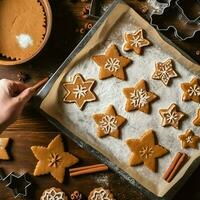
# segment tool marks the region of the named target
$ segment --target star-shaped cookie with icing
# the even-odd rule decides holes
[[[127,112],[133,111],[135,110],[139,110],[145,113],[149,113],[150,111],[150,103],[157,99],[158,97],[156,94],[148,90],[147,84],[146,84],[145,80],[140,80],[136,85],[130,88],[125,88],[124,87],[123,92],[127,99],[125,108]]]
[[[184,113],[178,110],[178,106],[175,104],[171,104],[169,108],[167,109],[160,109],[159,112],[162,118],[162,126],[172,126],[177,129],[179,128],[180,122],[185,115]]]
[[[91,102],[96,100],[96,97],[92,89],[95,83],[95,80],[93,79],[89,79],[85,80],[81,74],[77,74],[73,77],[73,81],[71,82],[64,82],[63,85],[64,89],[68,92],[67,93],[63,99],[63,102],[68,103],[76,103],[77,106],[82,110],[84,106],[87,102]]]
[[[182,100],[185,101],[191,101],[191,100],[195,102],[200,103],[200,80],[196,78],[193,78],[190,82],[186,83],[182,83],[181,86],[181,87],[184,92],[183,97],[182,95]]]
[[[179,136],[179,138],[181,142],[183,148],[191,148],[198,149],[198,144],[200,141],[200,137],[194,134],[194,132],[189,129],[187,129],[183,134]]]
[[[128,139],[126,142],[128,146],[132,152],[132,154],[129,160],[129,164],[132,166],[140,165],[140,164],[144,163],[145,166],[154,172],[158,171],[157,170],[157,158],[161,157],[168,153],[168,150],[162,146],[157,144],[156,143],[156,136],[153,130],[148,130],[138,139]]]
[[[126,119],[123,117],[117,114],[115,110],[114,106],[110,105],[107,109],[105,113],[95,114],[93,115],[93,119],[94,119],[97,125],[97,136],[99,137],[103,137],[109,135],[116,138],[119,138],[120,132],[120,127],[125,123]]]
[[[8,154],[6,150],[6,146],[7,147],[9,142],[9,138],[0,138],[0,159],[5,160],[9,160],[10,159]]]
[[[155,70],[155,71],[152,76],[153,79],[157,80],[161,80],[164,84],[166,87],[169,83],[170,79],[174,78],[178,76],[174,69],[173,68],[173,61],[170,59],[169,59],[164,62],[160,62],[156,63]]]
[[[144,38],[143,34],[143,30],[141,29],[138,30],[133,33],[125,33],[124,41],[125,40],[123,47],[123,50],[126,51],[132,51],[139,55],[141,55],[143,52],[143,47],[149,46],[150,45],[150,41]]]
[[[78,158],[69,153],[64,151],[64,146],[60,135],[58,135],[58,136],[54,138],[48,146],[49,147],[37,146],[32,146],[31,149],[35,157],[39,160],[34,171],[34,176],[45,175],[43,174],[48,174],[50,173],[58,182],[62,183],[64,179],[65,172],[65,168],[67,168],[77,163],[78,162]]]
[[[196,126],[200,126],[200,109],[198,109],[195,119],[193,120],[193,124]]]
[[[100,68],[99,75],[99,79],[105,79],[113,76],[119,79],[124,80],[126,79],[126,75],[124,69],[126,67],[132,62],[131,59],[128,58],[121,55],[118,50],[116,45],[113,44],[106,50],[105,55],[94,55],[92,58],[95,62]]]

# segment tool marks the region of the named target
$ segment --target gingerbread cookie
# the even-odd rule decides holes
[[[143,34],[143,30],[142,29],[138,29],[140,30],[133,32],[135,33],[125,33],[125,37],[124,38],[125,42],[123,46],[123,50],[126,51],[132,51],[139,55],[141,55],[143,53],[143,49],[142,48],[150,45],[150,41],[144,38]]]
[[[113,195],[110,190],[102,188],[101,186],[100,188],[96,188],[91,191],[89,195],[88,200],[115,200],[114,196]]]
[[[128,139],[126,142],[132,152],[132,154],[129,160],[129,164],[132,166],[140,165],[140,164],[144,163],[145,166],[154,172],[158,171],[157,170],[157,158],[161,157],[168,153],[168,150],[162,146],[156,144],[156,136],[153,130],[148,130],[138,139]]]
[[[126,79],[126,74],[125,76],[124,68],[128,66],[132,61],[128,58],[121,55],[118,50],[116,45],[113,44],[106,50],[105,55],[96,55],[92,57],[92,58],[100,68],[99,77],[100,80],[105,79],[113,76],[119,79],[124,80]]]
[[[68,103],[76,103],[80,110],[82,110],[84,106],[87,102],[91,102],[96,100],[96,97],[92,89],[95,83],[95,80],[93,79],[89,79],[85,80],[81,74],[77,74],[73,77],[73,81],[71,82],[65,82],[64,81],[63,86],[67,92],[63,100],[63,102]]]
[[[117,114],[115,110],[114,106],[110,105],[107,109],[105,113],[98,114],[94,114],[93,117],[93,118],[98,126],[97,129],[97,136],[99,137],[103,137],[109,135],[113,137],[118,138],[120,134],[120,128],[124,123],[126,120],[125,118]]]
[[[198,149],[198,144],[200,141],[200,137],[194,134],[194,132],[189,129],[187,129],[183,134],[179,136],[179,138],[181,142],[183,148],[191,148]]]
[[[32,146],[31,149],[36,158],[39,160],[37,164],[34,172],[34,176],[37,176],[50,173],[58,182],[62,183],[64,179],[65,172],[65,168],[67,168],[77,163],[78,162],[78,158],[67,152],[64,152],[64,146],[60,135],[58,135],[58,136],[54,138],[48,146],[46,149],[46,147],[38,146]]]
[[[193,120],[193,124],[196,126],[200,126],[200,109],[198,109],[195,119]]]
[[[10,159],[8,154],[6,150],[6,148],[9,142],[9,138],[0,138],[0,159],[3,160],[9,160]]]
[[[172,126],[177,129],[179,128],[179,126],[180,122],[185,115],[183,112],[179,111],[178,110],[178,106],[175,104],[171,104],[169,108],[167,109],[160,109],[159,112],[162,118],[162,126]]]
[[[53,187],[49,189],[47,189],[45,190],[42,195],[40,199],[41,200],[68,200],[68,198],[64,192],[59,188],[55,188]]]
[[[140,80],[136,85],[130,88],[124,88],[123,91],[127,99],[126,106],[125,108],[127,112],[133,111],[135,110],[139,110],[145,113],[149,113],[150,111],[150,105],[148,105],[159,97],[154,93],[148,90],[148,88],[146,83],[144,80]]]
[[[164,62],[160,62],[156,63],[155,67],[155,71],[153,75],[152,76],[153,79],[157,80],[161,80],[164,84],[165,85],[167,86],[169,83],[170,79],[174,78],[178,76],[174,69],[174,67],[173,63],[171,59],[169,59]]]
[[[188,83],[183,83],[182,82],[181,87],[184,92],[183,97],[182,95],[182,100],[185,101],[191,101],[191,100],[195,102],[200,103],[200,80],[196,78],[194,78]]]

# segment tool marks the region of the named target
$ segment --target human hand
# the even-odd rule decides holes
[[[29,87],[21,82],[13,81],[6,79],[1,79],[0,82],[0,128],[1,132],[3,130],[17,119],[17,118],[21,113],[23,109],[26,104],[31,98],[35,93],[38,88],[45,83],[48,79],[45,79],[37,84],[31,87]]]

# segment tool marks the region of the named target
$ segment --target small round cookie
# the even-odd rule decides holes
[[[91,191],[89,195],[88,200],[115,200],[113,195],[110,190],[106,189],[102,188],[104,187],[98,187],[100,188],[96,188]]]
[[[43,193],[40,199],[41,200],[68,200],[68,198],[64,192],[59,188],[51,187],[53,188],[46,189]]]

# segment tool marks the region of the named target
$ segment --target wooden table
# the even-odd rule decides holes
[[[80,38],[79,34],[75,34],[75,29],[84,24],[87,20],[81,18],[80,13],[84,4],[79,2],[71,4],[69,0],[52,0],[51,3],[54,19],[53,30],[49,41],[46,47],[38,57],[30,62],[22,65],[11,67],[0,67],[0,78],[6,78],[14,80],[17,80],[17,73],[20,71],[27,72],[31,77],[30,84],[54,72],[76,45]],[[47,146],[49,143],[56,135],[61,133],[54,127],[32,107],[30,103],[25,109],[22,115],[17,121],[1,134],[1,137],[9,137],[12,141],[8,149],[9,153],[11,156],[11,160],[7,161],[0,161],[0,167],[4,169],[8,173],[13,171],[20,173],[27,172],[32,175],[37,161],[29,148],[34,145],[38,145]],[[111,189],[118,200],[146,200],[147,198],[124,180],[112,171],[111,170],[107,172],[70,178],[66,175],[64,184],[60,184],[49,175],[46,175],[38,177],[30,176],[33,183],[30,192],[30,199],[38,200],[45,189],[53,186],[62,188],[68,195],[75,190],[78,190],[86,196],[93,188],[101,186]],[[198,168],[181,190],[176,194],[175,200],[182,200],[186,199],[195,200],[199,200],[200,198],[199,186],[198,185],[200,177],[200,168]],[[74,143],[63,135],[64,143],[67,150],[76,156],[80,158],[80,165],[85,165],[99,163],[94,157],[80,148]],[[199,44],[195,44],[195,39],[188,42],[181,43],[169,33],[168,36],[172,38],[174,42],[178,43],[183,48],[191,53],[198,61],[199,57],[195,56],[195,50]],[[5,187],[4,183],[0,183],[0,200],[9,200],[13,199],[12,191]],[[141,2],[133,1],[129,2],[138,12],[141,4]]]

